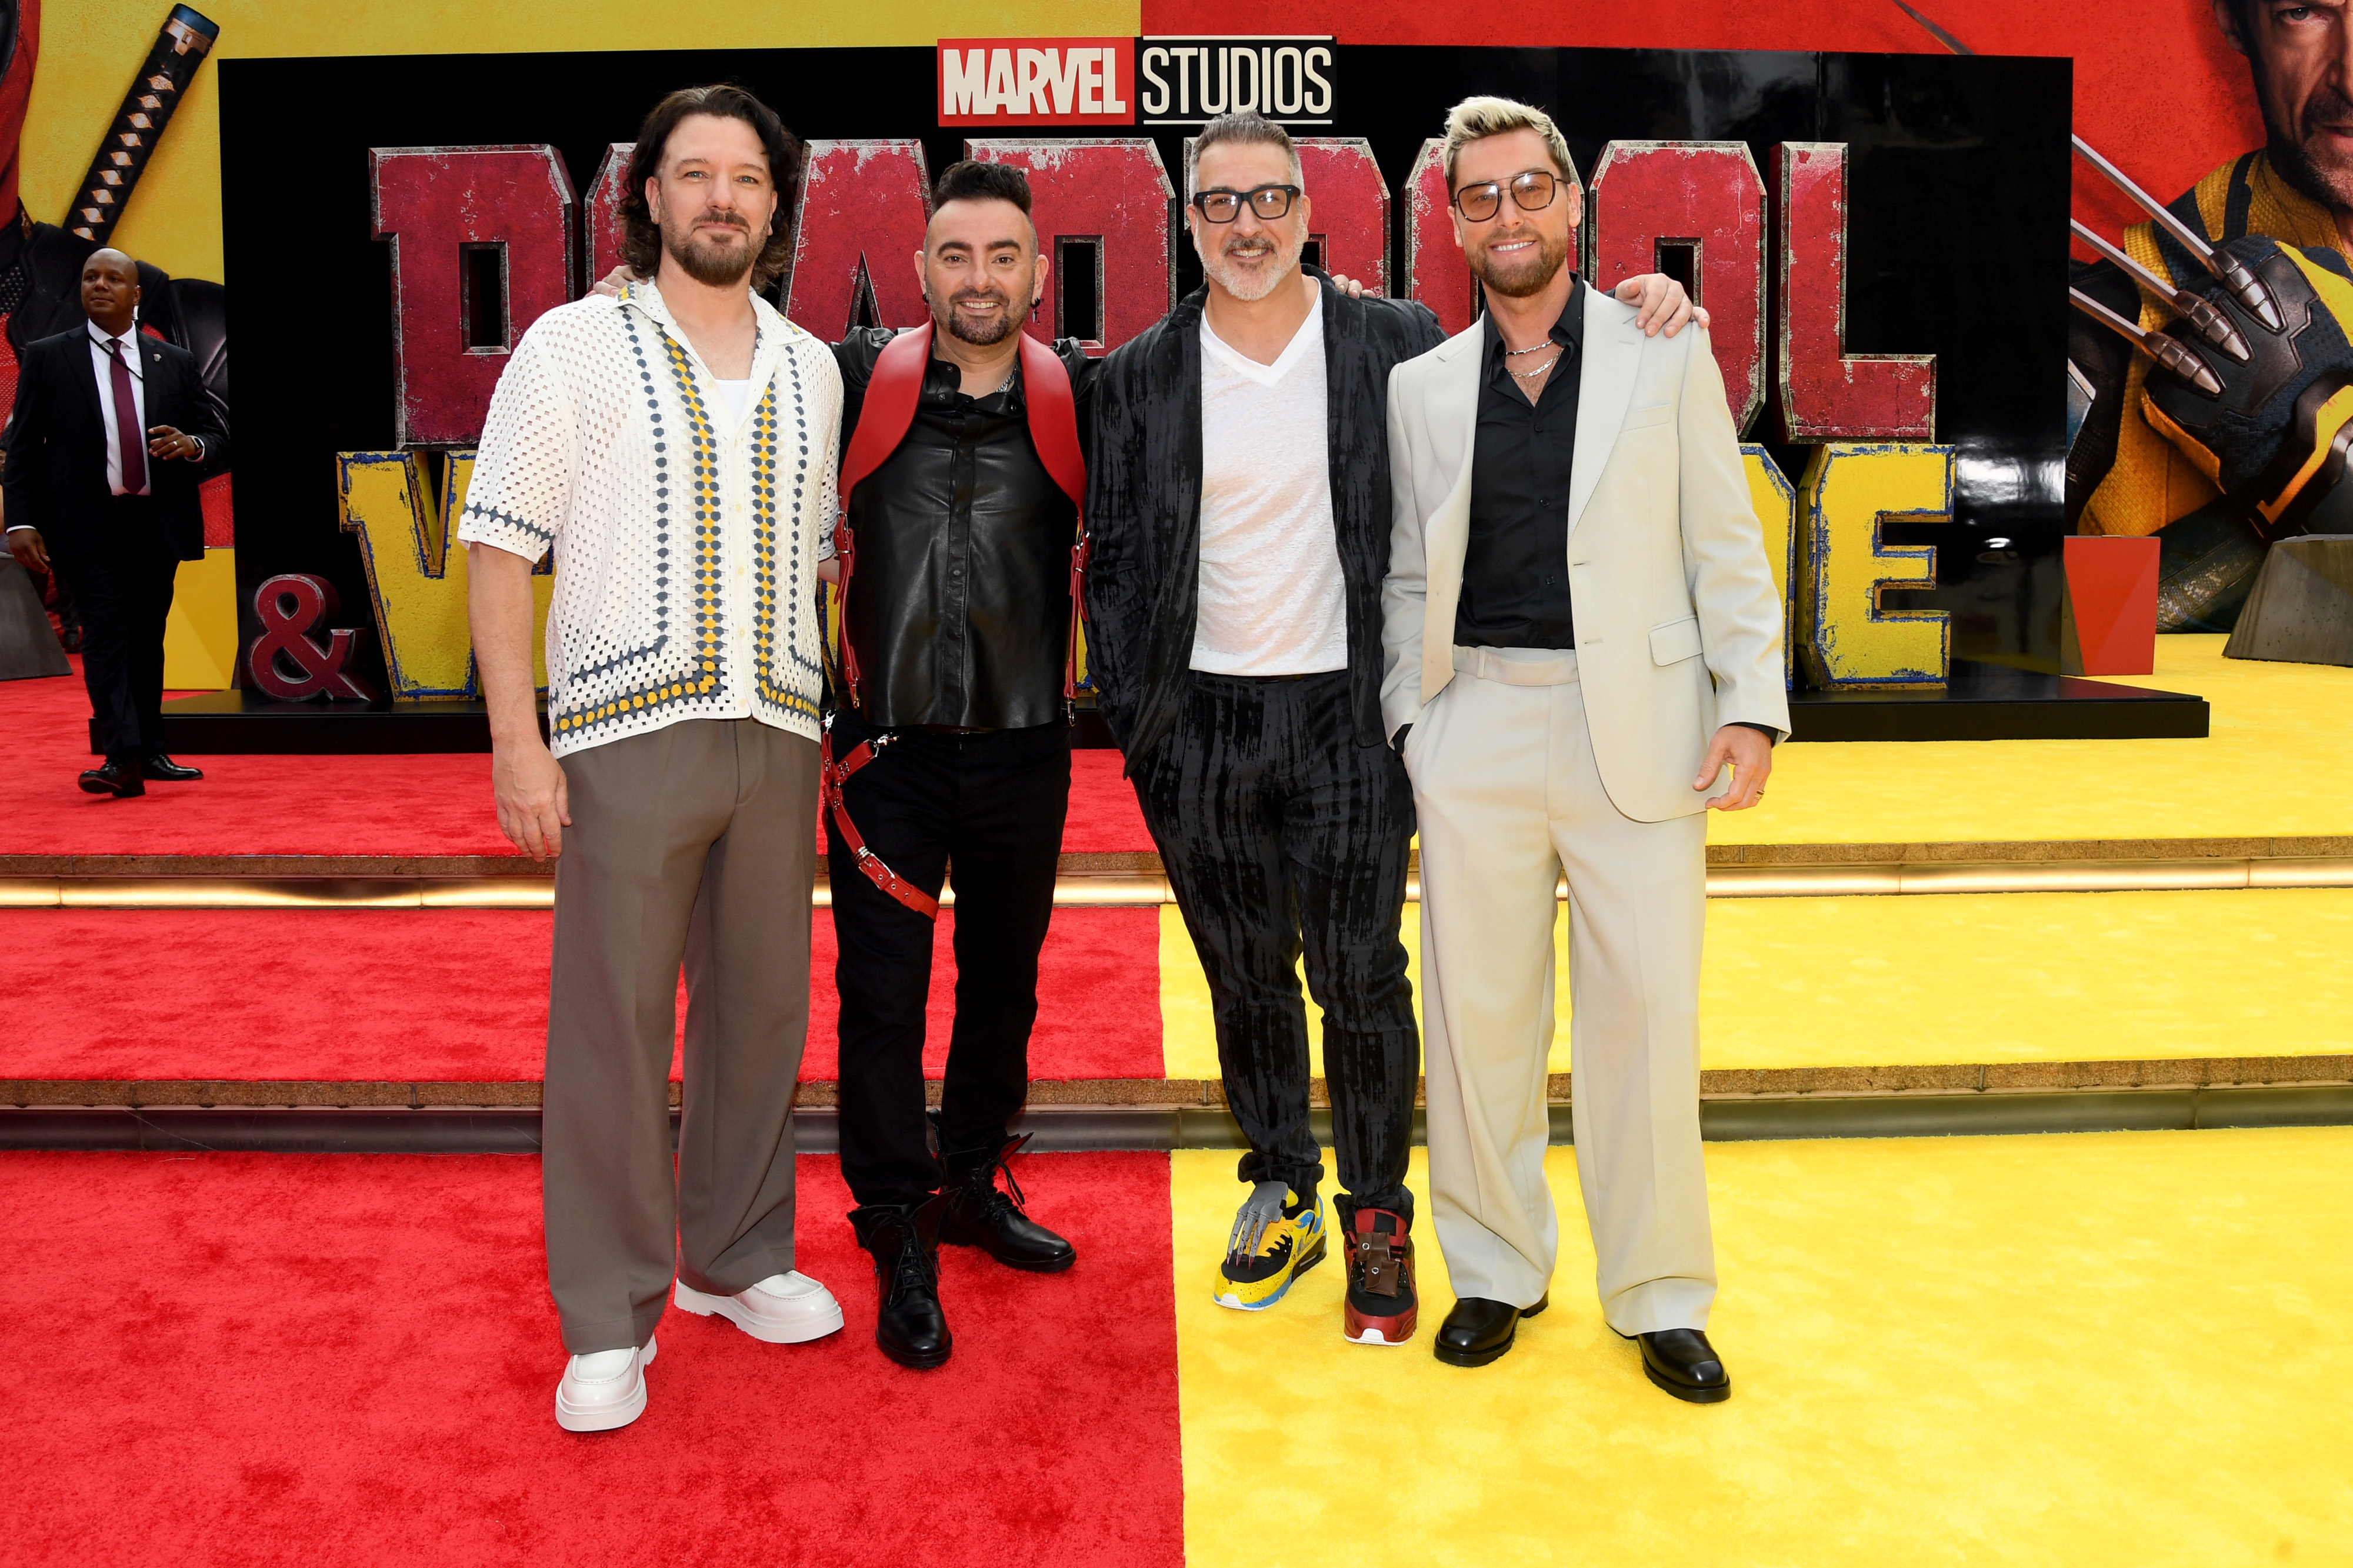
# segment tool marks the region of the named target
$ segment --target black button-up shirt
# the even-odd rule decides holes
[[[1485,319],[1483,371],[1474,448],[1467,543],[1454,634],[1458,646],[1567,649],[1575,646],[1567,560],[1569,490],[1578,409],[1585,284],[1579,279],[1549,335],[1562,352],[1537,400],[1531,405],[1511,372],[1544,358],[1540,353],[1511,357],[1491,314]]]

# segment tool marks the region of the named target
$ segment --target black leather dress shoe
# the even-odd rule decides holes
[[[121,798],[143,795],[146,790],[138,767],[126,760],[111,759],[101,766],[80,773],[79,780],[80,789],[87,793]]]
[[[1548,1305],[1548,1294],[1524,1310],[1504,1302],[1479,1298],[1460,1298],[1440,1329],[1433,1350],[1438,1360],[1448,1364],[1469,1367],[1486,1365],[1511,1350],[1519,1321],[1540,1314]]]
[[[143,759],[141,771],[146,779],[171,782],[193,782],[200,780],[205,776],[200,769],[176,763],[168,754],[159,751],[150,753]]]
[[[944,1243],[978,1247],[997,1261],[1011,1268],[1034,1272],[1059,1272],[1070,1268],[1076,1259],[1073,1244],[1026,1215],[1026,1200],[1009,1165],[1010,1159],[1029,1140],[1027,1133],[993,1149],[943,1156],[950,1181],[942,1194],[947,1201],[938,1239]],[[1004,1191],[997,1184],[998,1172],[1005,1176]]]
[[[952,1338],[939,1299],[936,1260],[937,1229],[946,1200],[937,1196],[920,1204],[863,1205],[849,1215],[860,1246],[872,1256],[880,1300],[875,1338],[879,1349],[893,1362],[914,1369],[932,1369],[946,1363],[952,1350]]]
[[[1645,1373],[1654,1384],[1678,1398],[1694,1403],[1714,1403],[1727,1400],[1731,1392],[1728,1373],[1702,1330],[1675,1329],[1638,1334]]]

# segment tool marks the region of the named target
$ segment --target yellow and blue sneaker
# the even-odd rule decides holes
[[[1281,1300],[1299,1276],[1325,1258],[1326,1229],[1319,1197],[1313,1192],[1303,1200],[1285,1189],[1279,1206],[1256,1198],[1246,1200],[1238,1215],[1222,1265],[1215,1300],[1221,1306],[1246,1311],[1266,1310]]]

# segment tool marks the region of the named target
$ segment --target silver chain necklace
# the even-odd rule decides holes
[[[1532,380],[1547,374],[1558,364],[1559,359],[1558,355],[1532,369],[1525,371],[1514,369],[1507,365],[1506,369],[1514,378],[1522,380]]]

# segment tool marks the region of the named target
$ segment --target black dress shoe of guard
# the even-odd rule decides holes
[[[918,1204],[863,1205],[849,1215],[860,1246],[871,1255],[878,1286],[877,1346],[893,1362],[915,1369],[932,1369],[946,1363],[952,1351],[952,1337],[939,1300],[936,1259],[937,1228],[945,1200],[937,1196]]]
[[[1027,1134],[990,1149],[944,1155],[949,1183],[941,1194],[947,1200],[938,1238],[944,1243],[978,1247],[1001,1264],[1033,1273],[1068,1270],[1076,1260],[1073,1244],[1026,1215],[1026,1198],[1010,1170],[1009,1160],[1029,1140]],[[1001,1170],[1007,1190],[1000,1189],[997,1178]]]
[[[143,759],[141,769],[145,779],[168,782],[198,782],[205,776],[200,769],[176,763],[167,753],[158,751],[150,753]]]
[[[80,789],[87,793],[121,798],[144,795],[145,790],[137,764],[126,759],[111,759],[101,766],[80,773],[79,780]]]
[[[1695,1403],[1715,1403],[1728,1399],[1731,1391],[1728,1375],[1720,1358],[1702,1330],[1675,1329],[1638,1334],[1645,1373],[1651,1382],[1679,1399]]]
[[[1434,1354],[1441,1363],[1468,1367],[1487,1365],[1511,1350],[1519,1321],[1542,1313],[1548,1305],[1548,1294],[1528,1308],[1516,1308],[1508,1303],[1480,1298],[1460,1298],[1446,1318],[1436,1337]]]

